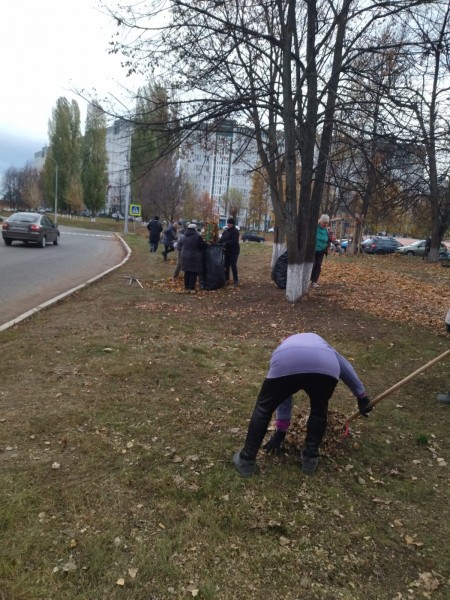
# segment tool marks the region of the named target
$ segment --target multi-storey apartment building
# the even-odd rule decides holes
[[[194,134],[182,147],[180,151],[179,167],[194,187],[199,195],[205,192],[209,194],[213,202],[213,211],[220,219],[222,223],[226,219],[229,208],[227,194],[232,188],[242,194],[242,202],[238,216],[238,222],[245,223],[248,210],[250,192],[252,185],[252,172],[258,161],[256,144],[250,135],[250,131],[236,125],[235,121],[226,121],[215,127],[205,128]]]
[[[108,187],[106,201],[106,212],[120,212],[124,214],[127,197],[130,201],[130,156],[132,129],[132,124],[123,120],[116,120],[113,125],[107,127],[106,134],[106,147],[108,158]]]

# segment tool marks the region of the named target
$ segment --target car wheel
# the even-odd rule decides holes
[[[408,256],[413,256],[415,255],[414,251],[407,251],[406,254]]]
[[[45,248],[46,246],[47,240],[46,236],[43,236],[41,240],[39,245],[41,248]]]
[[[5,245],[10,246],[11,246],[13,240],[9,239],[4,239],[4,241]]]
[[[260,240],[259,243],[262,244],[264,243],[264,240]]]
[[[375,254],[379,255],[383,255],[385,254],[383,250],[379,249],[377,249],[375,253]]]
[[[54,239],[53,243],[56,247],[59,243],[59,236],[56,236],[55,241]]]

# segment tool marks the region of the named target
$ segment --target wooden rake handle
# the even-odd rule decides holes
[[[426,370],[438,362],[450,355],[450,348],[443,353],[430,361],[403,379],[395,384],[391,387],[383,392],[371,401],[369,406],[372,407],[374,406],[383,399],[401,387],[405,384],[413,379],[418,375]],[[358,411],[353,414],[347,419],[347,425],[351,422],[357,419],[362,414]]]

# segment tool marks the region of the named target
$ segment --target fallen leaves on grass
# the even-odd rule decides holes
[[[403,257],[394,255],[382,257],[364,257],[358,261],[349,262],[341,259],[328,261],[322,275],[323,281],[333,282],[333,286],[324,286],[316,293],[326,297],[333,302],[351,309],[360,310],[388,320],[424,326],[439,331],[443,330],[443,320],[449,305],[449,274],[438,264],[424,264],[420,261],[405,261]],[[399,260],[404,268],[404,273],[398,269]]]
[[[412,546],[416,548],[420,548],[423,547],[424,544],[423,543],[416,540],[416,536],[406,535],[404,539],[405,539],[405,543],[409,546]]]
[[[329,411],[328,416],[328,423],[326,432],[321,445],[321,453],[326,456],[333,457],[343,453],[343,444],[342,446],[344,428],[346,421],[346,416],[338,411]],[[301,414],[294,406],[290,427],[286,436],[284,445],[287,453],[298,455],[304,446],[308,416]]]
[[[423,597],[428,598],[432,598],[431,592],[438,590],[445,582],[443,577],[435,571],[429,572],[423,572],[419,573],[418,579],[412,582],[409,587],[419,588],[423,590]]]

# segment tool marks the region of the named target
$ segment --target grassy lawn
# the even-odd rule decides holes
[[[270,245],[243,244],[239,264],[242,286],[188,296],[180,293],[183,284],[170,282],[175,262],[163,263],[161,254],[149,254],[145,235],[131,234],[126,239],[134,253],[125,268],[0,335],[1,363],[0,412],[0,533],[0,600],[156,600],[198,598],[213,600],[338,600],[446,599],[450,598],[449,435],[450,406],[437,403],[436,394],[450,388],[449,360],[439,363],[380,403],[369,420],[357,420],[348,442],[331,444],[322,457],[317,475],[306,479],[292,455],[279,458],[260,456],[260,474],[249,480],[241,479],[232,467],[231,456],[242,444],[255,398],[267,370],[270,353],[285,336],[300,331],[317,331],[352,361],[372,398],[450,347],[443,320],[450,305],[450,270],[406,257],[331,257],[325,261],[320,288],[296,305],[289,305],[270,279]],[[357,406],[346,387],[339,383],[330,408],[338,415],[351,415]],[[295,403],[299,414],[307,415],[307,398],[299,393]],[[145,286],[129,285],[122,274],[134,274]]]

